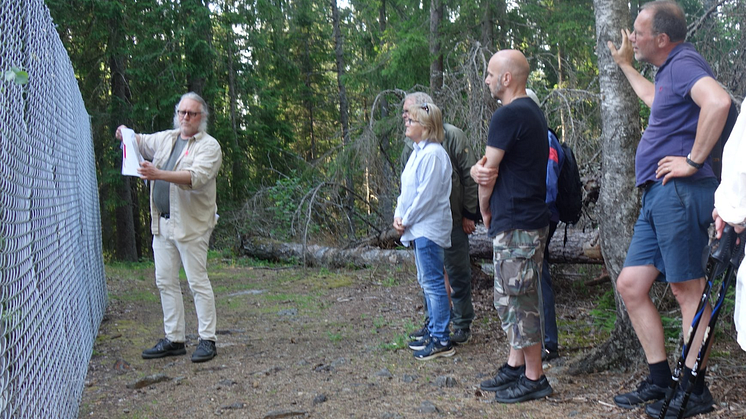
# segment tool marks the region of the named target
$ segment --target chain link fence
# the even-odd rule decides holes
[[[107,296],[103,265],[97,183],[89,117],[84,107],[71,64],[43,0],[1,0],[0,6],[0,176],[0,418],[76,418],[95,337],[104,312]]]

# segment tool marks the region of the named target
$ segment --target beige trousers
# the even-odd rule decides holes
[[[173,239],[174,223],[172,219],[160,218],[159,230],[161,234],[153,236],[153,247],[155,266],[156,284],[159,290],[164,317],[164,328],[166,338],[173,342],[185,342],[185,319],[182,293],[179,277],[180,267],[183,265],[194,300],[198,322],[199,337],[203,340],[216,341],[216,314],[214,294],[207,273],[206,265],[209,240],[212,230],[208,230],[204,235],[188,242],[178,242]]]

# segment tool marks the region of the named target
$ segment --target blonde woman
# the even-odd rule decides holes
[[[449,157],[442,145],[444,134],[441,110],[433,104],[411,105],[408,109],[409,116],[406,122],[406,136],[414,142],[414,149],[407,162],[401,178],[401,193],[397,200],[393,226],[401,236],[401,242],[406,246],[412,245],[414,250],[418,281],[424,292],[429,314],[428,335],[409,343],[409,347],[414,350],[414,357],[419,360],[427,360],[442,356],[453,356],[455,351],[449,337],[450,306],[445,286],[443,269],[444,249],[451,247],[451,236],[452,220],[450,207],[451,179],[452,169]]]

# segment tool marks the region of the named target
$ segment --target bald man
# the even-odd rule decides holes
[[[495,272],[494,285],[494,303],[511,346],[508,360],[498,371],[494,378],[483,381],[480,386],[484,391],[496,391],[495,401],[503,403],[514,403],[546,397],[554,392],[542,370],[542,334],[540,316],[542,310],[539,297],[539,284],[550,215],[546,202],[546,177],[549,148],[547,144],[547,124],[542,111],[526,92],[529,65],[524,55],[518,50],[501,50],[491,57],[485,81],[493,98],[500,100],[504,106],[497,109],[491,118],[485,155],[479,163],[472,167],[471,174],[479,186],[480,211],[493,243]]]

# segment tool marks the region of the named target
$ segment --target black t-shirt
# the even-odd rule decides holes
[[[546,172],[549,150],[547,139],[547,123],[542,111],[529,97],[516,98],[508,105],[497,109],[493,114],[490,124],[487,145],[504,150],[505,154],[499,166],[499,173],[490,200],[492,219],[488,234],[493,237],[502,232],[515,229],[534,230],[548,226],[550,215],[546,202]]]

